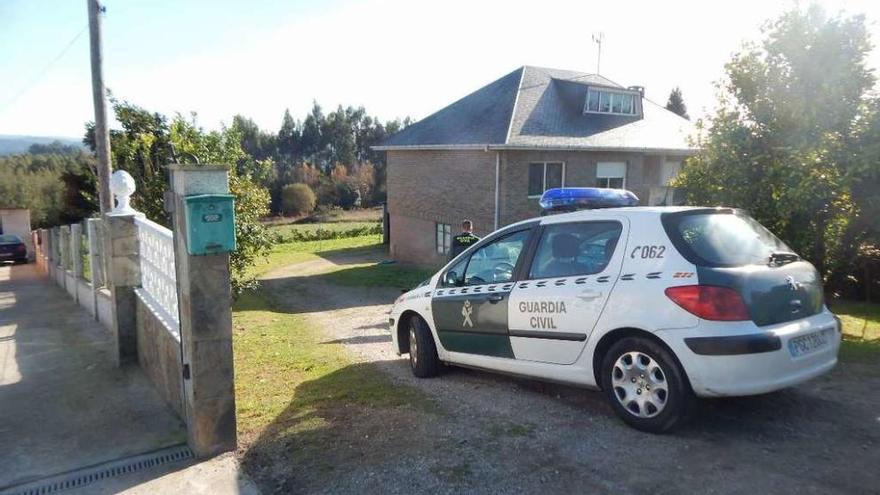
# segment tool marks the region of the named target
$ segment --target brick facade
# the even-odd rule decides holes
[[[390,252],[394,259],[428,265],[440,265],[445,258],[435,252],[435,222],[451,224],[456,235],[462,219],[467,218],[474,222],[476,233],[481,236],[490,233],[493,229],[495,174],[495,151],[469,150],[413,151],[387,151],[387,194],[390,219]]]
[[[531,162],[565,162],[565,186],[588,187],[596,185],[597,162],[627,162],[626,188],[638,195],[642,204],[647,204],[651,188],[659,185],[663,161],[681,158],[632,152],[481,150],[388,150],[387,155],[387,175],[388,209],[390,216],[390,248],[393,259],[438,267],[446,258],[436,252],[436,222],[450,224],[456,232],[462,219],[469,218],[474,222],[476,234],[483,236],[494,229],[496,155],[500,160],[500,226],[537,216],[540,212],[537,198],[528,198],[528,167]]]

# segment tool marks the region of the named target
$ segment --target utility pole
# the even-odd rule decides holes
[[[107,114],[104,83],[102,69],[102,52],[100,16],[106,9],[96,0],[87,0],[90,37],[92,86],[95,120],[94,136],[95,140],[98,164],[98,189],[101,215],[109,212],[112,208],[112,201],[110,193],[109,182],[111,170],[109,130],[107,124]]]
[[[600,32],[597,34],[593,34],[592,39],[598,46],[597,65],[596,74],[600,74],[601,52],[602,48],[602,44],[604,40],[604,33]]]

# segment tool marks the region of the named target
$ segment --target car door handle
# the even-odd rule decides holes
[[[502,294],[490,294],[487,298],[489,302],[494,304],[495,303],[502,301],[504,299],[504,295]]]
[[[578,298],[587,301],[594,300],[603,296],[602,292],[590,290],[586,290],[577,295]]]

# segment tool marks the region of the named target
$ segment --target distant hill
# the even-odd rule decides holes
[[[31,145],[36,144],[41,144],[46,145],[58,141],[64,145],[73,146],[84,148],[80,139],[60,137],[34,136],[0,135],[0,156],[14,154],[26,153]]]

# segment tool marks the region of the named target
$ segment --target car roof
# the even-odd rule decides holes
[[[557,223],[570,221],[589,220],[596,217],[605,216],[610,213],[627,216],[656,216],[665,213],[673,213],[685,211],[715,209],[714,207],[685,206],[638,206],[636,207],[623,207],[579,210],[574,212],[553,214],[548,216],[532,218],[510,225],[512,226],[529,223],[538,220],[543,224],[550,223]]]

